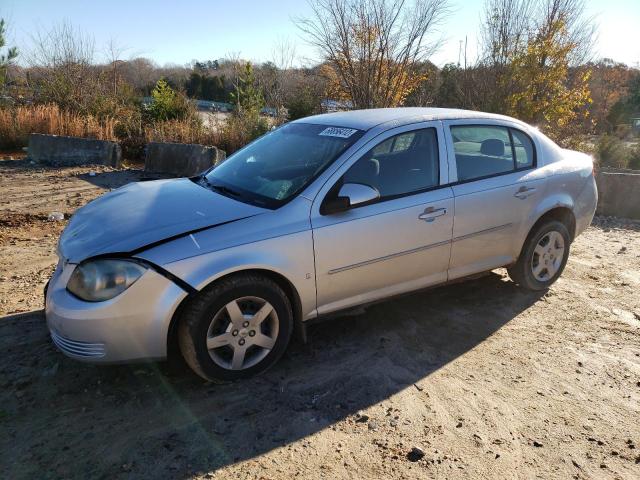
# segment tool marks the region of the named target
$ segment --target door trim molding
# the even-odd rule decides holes
[[[508,223],[498,226],[489,228],[456,237],[453,238],[453,242],[464,240],[475,236],[493,232],[496,231],[511,227],[514,223]]]
[[[348,270],[395,258],[433,248],[450,244],[450,240],[439,242],[396,253],[384,256],[349,265],[333,269],[328,271],[329,276],[330,275],[338,273]]]
[[[475,236],[493,232],[507,228],[513,225],[512,223],[505,224],[474,232],[453,238],[451,242],[448,240],[427,245],[422,246],[412,249],[395,253],[388,255],[344,266],[329,270],[328,273],[330,275],[380,262],[406,255],[407,255],[449,244],[453,242],[464,240]]]

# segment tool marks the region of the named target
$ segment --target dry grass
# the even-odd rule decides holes
[[[35,133],[92,138],[104,140],[115,140],[114,129],[116,121],[110,118],[101,120],[89,115],[83,115],[62,110],[57,105],[38,105],[36,106],[24,106],[0,108],[0,148],[19,148],[27,145],[29,133]]]
[[[216,130],[204,125],[196,119],[186,119],[184,120],[169,120],[155,123],[145,128],[145,138],[147,142],[159,142],[182,143],[209,145],[218,145],[220,140],[220,136]]]
[[[140,159],[146,142],[186,143],[218,146],[230,154],[269,129],[268,121],[260,117],[231,117],[221,124],[214,125],[202,122],[200,118],[193,116],[178,120],[159,121],[145,125],[139,116],[126,116],[122,110],[118,116],[101,119],[91,115],[85,115],[64,110],[52,104],[0,108],[0,150],[11,150],[27,146],[29,134],[36,133],[117,141],[121,144],[126,159]]]
[[[231,154],[264,133],[270,128],[266,119],[256,116],[252,117],[230,116],[223,124],[205,124],[199,119],[194,117],[181,120],[173,120],[157,122],[145,128],[145,141],[150,142],[191,143],[193,144],[212,145],[225,150],[227,154]]]

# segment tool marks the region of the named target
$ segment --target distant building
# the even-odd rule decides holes
[[[632,132],[637,135],[640,135],[640,115],[634,115],[630,120]]]

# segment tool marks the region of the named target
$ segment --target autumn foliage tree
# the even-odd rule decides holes
[[[334,98],[350,101],[355,108],[389,107],[401,105],[409,93],[413,91],[424,78],[424,73],[415,68],[418,63],[424,61],[437,49],[439,42],[433,38],[436,29],[448,12],[447,0],[420,0],[413,2],[402,0],[317,0],[310,2],[311,18],[299,19],[297,23],[310,44],[318,50],[325,62],[323,74],[328,80],[329,94]]]
[[[570,138],[577,122],[583,125],[591,99],[589,85],[591,70],[582,64],[590,57],[594,36],[593,21],[583,16],[585,0],[542,0],[536,3],[529,0],[487,0],[482,28],[482,48],[484,56],[481,65],[484,75],[492,79],[491,92],[488,96],[488,110],[508,114],[541,127],[546,133],[557,140]]]
[[[542,127],[550,136],[564,138],[574,122],[578,121],[581,115],[586,115],[586,110],[581,108],[591,102],[589,86],[590,69],[582,69],[569,78],[569,55],[576,46],[568,36],[565,20],[559,18],[531,38],[523,50],[515,54],[508,70],[515,88],[506,100],[507,113],[529,123]]]
[[[590,109],[592,118],[595,124],[597,133],[610,133],[614,131],[618,120],[615,116],[610,116],[610,113],[615,111],[617,106],[626,96],[629,92],[629,88],[634,75],[638,75],[638,70],[631,68],[624,64],[606,58],[588,65],[592,72],[589,85],[593,101]]]

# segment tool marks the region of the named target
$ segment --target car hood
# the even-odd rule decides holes
[[[221,195],[199,185],[188,179],[173,179],[132,183],[104,195],[76,211],[60,238],[59,253],[66,261],[76,263],[93,256],[114,253],[132,252],[171,238],[263,213],[265,209],[243,203]]]

